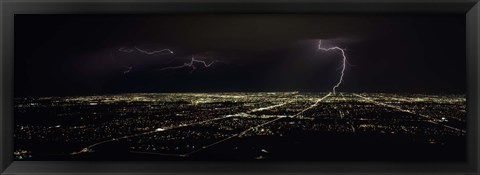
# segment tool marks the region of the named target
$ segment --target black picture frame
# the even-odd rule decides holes
[[[480,124],[479,115],[480,90],[479,86],[480,50],[480,5],[479,0],[256,0],[243,1],[237,0],[101,0],[96,1],[92,0],[0,0],[0,7],[1,16],[0,23],[0,56],[1,77],[0,96],[0,174],[129,174],[210,174],[214,173],[225,174],[479,174],[479,130]],[[417,163],[357,162],[221,162],[97,162],[13,161],[13,105],[14,21],[15,14],[157,14],[159,13],[216,13],[220,14],[229,13],[374,13],[391,14],[398,13],[465,14],[467,33],[466,37],[467,53],[467,119],[468,161],[464,163],[439,163],[431,162]]]

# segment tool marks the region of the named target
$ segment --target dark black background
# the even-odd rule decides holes
[[[336,52],[317,52],[317,40],[322,39],[325,47],[337,46],[347,49],[346,54],[349,61],[343,83],[336,91],[357,92],[453,93],[465,93],[466,78],[465,31],[465,19],[463,15],[342,15],[298,14],[202,14],[185,14],[181,15],[15,15],[15,96],[83,95],[113,93],[139,92],[284,91],[330,91],[340,76],[340,54]],[[229,63],[219,63],[207,69],[197,64],[198,69],[191,73],[188,68],[166,71],[151,71],[168,65],[163,65],[164,61],[175,58],[186,61],[193,54],[207,55]],[[175,51],[175,55],[152,56],[119,52],[117,48],[138,46],[146,50],[169,48]],[[133,66],[132,72],[123,75],[124,66]],[[173,66],[183,64],[177,61]],[[115,61],[110,57],[113,53]]]

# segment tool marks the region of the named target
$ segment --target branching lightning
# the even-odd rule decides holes
[[[147,51],[139,48],[136,46],[133,47],[138,51],[142,53],[144,53],[148,55],[152,55],[156,54],[163,55],[170,54],[174,54],[174,52],[172,50],[168,49],[164,49],[151,51]]]
[[[341,75],[339,80],[335,86],[332,89],[333,94],[337,93],[336,92],[336,88],[338,88],[341,84],[343,81],[344,73],[346,68],[347,58],[346,58],[344,49],[341,48],[337,46],[328,48],[323,48],[321,45],[322,41],[320,40],[319,39],[318,48],[318,49],[324,51],[339,50],[342,54],[342,64]]]
[[[153,70],[156,71],[162,71],[172,69],[190,68],[191,68],[190,74],[191,73],[197,69],[196,65],[195,67],[195,63],[199,63],[203,65],[206,68],[210,67],[216,63],[222,62],[225,63],[225,61],[215,60],[214,60],[209,63],[206,63],[208,62],[200,59],[204,58],[206,58],[201,56],[195,55],[194,55],[190,57],[190,61],[179,66],[164,67],[164,68]]]
[[[169,49],[164,49],[152,51],[148,51],[141,49],[136,46],[134,46],[134,49],[125,47],[120,47],[118,50],[119,52],[130,53],[134,52],[135,50],[141,53],[143,53],[149,55],[162,55],[173,54],[175,53],[171,50]],[[127,74],[131,72],[133,68],[134,67],[130,65],[128,66],[122,65],[121,67],[122,67],[126,69],[122,72],[125,74]],[[114,56],[112,52],[111,51],[110,55],[113,61],[117,63],[118,65],[118,63]]]
[[[190,73],[191,73],[197,69],[197,68],[196,64],[200,64],[204,66],[202,67],[208,68],[212,66],[216,63],[227,63],[227,62],[219,60],[217,60],[207,56],[196,55],[192,55],[188,61],[180,65],[176,66],[170,66],[152,70],[155,71],[161,71],[173,69],[191,68]],[[140,48],[136,46],[132,47],[134,48],[122,47],[118,49],[119,52],[130,53],[137,52],[142,54],[151,55],[156,55],[158,56],[174,54],[175,52],[170,49],[164,49],[149,51]],[[131,66],[121,66],[127,69],[122,73],[126,74],[130,72],[134,68]],[[166,63],[162,63],[165,65],[168,65],[172,63],[177,60],[178,60],[179,57],[174,57],[172,60]],[[205,61],[206,59],[210,60],[214,60],[212,61]],[[112,57],[113,59],[113,54]]]
[[[154,55],[156,54],[161,55],[174,54],[174,52],[172,50],[168,49],[164,49],[151,51],[147,51],[136,46],[133,46],[134,49],[130,48],[124,47],[119,48],[118,51],[127,53],[131,53],[135,51],[135,50],[141,53],[143,53],[149,55]]]

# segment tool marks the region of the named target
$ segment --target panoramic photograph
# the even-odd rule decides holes
[[[457,162],[466,161],[466,139],[467,131],[465,28],[465,15],[384,15],[288,14],[206,14],[116,15],[22,15],[15,15],[14,112],[14,157],[16,161],[308,161],[394,161],[398,162],[427,161]]]

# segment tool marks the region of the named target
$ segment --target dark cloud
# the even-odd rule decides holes
[[[247,14],[213,15],[15,15],[15,96],[67,95],[136,92],[215,91],[328,91],[338,79],[340,62],[338,53],[317,53],[318,40],[322,39],[324,47],[337,46],[345,48],[349,61],[344,81],[339,90],[344,91],[397,92],[465,93],[465,21],[462,15],[341,15],[293,14]],[[152,71],[171,66],[180,66],[189,61],[192,55],[203,56],[208,64],[213,60],[224,61],[205,70],[200,63],[196,63],[197,69],[190,75],[190,69],[161,71]],[[175,54],[157,55],[149,55],[138,52],[127,53],[117,50],[122,47],[133,49],[135,46],[147,51],[167,48],[173,50]],[[130,65],[132,69],[128,74],[124,74]]]

